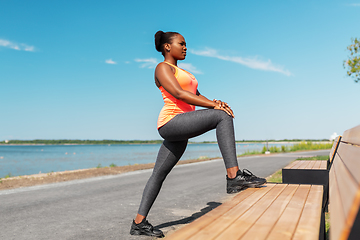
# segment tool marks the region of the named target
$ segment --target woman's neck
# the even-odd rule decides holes
[[[173,65],[177,66],[177,60],[176,59],[165,56],[165,57],[164,61],[172,64]]]

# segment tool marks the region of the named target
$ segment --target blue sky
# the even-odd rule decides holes
[[[346,47],[351,44],[351,38],[360,37],[360,1],[190,1],[170,2],[136,1],[34,1],[0,0],[0,140],[13,139],[161,139],[156,130],[157,117],[163,105],[161,95],[153,80],[154,68],[163,58],[154,48],[154,33],[159,30],[179,32],[186,38],[189,53],[181,66],[192,72],[199,80],[199,92],[211,99],[215,98],[228,102],[235,112],[236,139],[329,138],[334,132],[341,134],[347,129],[360,124],[360,84],[347,77],[343,64],[348,55]],[[216,140],[213,131],[195,139],[195,141]]]

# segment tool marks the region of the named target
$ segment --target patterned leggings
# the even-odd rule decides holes
[[[232,117],[222,110],[208,109],[203,110],[198,110],[177,115],[171,120],[159,129],[159,133],[164,139],[162,146],[160,148],[152,174],[147,183],[144,190],[140,206],[138,212],[141,215],[146,217],[155,200],[159,193],[164,180],[169,173],[179,160],[184,152],[186,148],[189,139],[200,135],[210,130],[215,129],[218,143],[226,168],[229,168],[238,166],[236,152],[234,130]]]

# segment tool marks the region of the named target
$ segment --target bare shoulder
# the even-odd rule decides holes
[[[170,71],[174,73],[175,73],[175,68],[172,66],[163,62],[160,63],[156,66],[155,73],[166,72]]]

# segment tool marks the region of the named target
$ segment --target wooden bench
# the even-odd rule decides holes
[[[323,217],[322,205],[323,191],[323,187],[319,185],[281,184],[274,184],[268,183],[264,187],[258,188],[250,188],[239,193],[233,198],[191,223],[168,236],[166,239],[176,240],[215,239],[222,239],[226,240],[239,239],[277,239],[300,239],[313,240],[323,239],[323,235],[319,234],[319,229],[323,228],[324,222],[320,222]]]
[[[345,131],[335,154],[331,169],[329,175],[329,201],[330,223],[330,240],[347,239],[356,240],[360,239],[360,216],[359,212],[360,200],[360,124],[356,127]]]
[[[323,160],[311,161],[301,160],[295,161],[289,164],[289,165],[282,169],[282,179],[283,183],[302,184],[317,184],[327,186],[329,177],[329,170],[330,168],[341,139],[341,135],[335,139],[329,155],[329,160]]]
[[[341,136],[338,136],[334,141],[332,148],[330,151],[328,160],[318,160],[314,161],[300,160],[294,161],[282,169],[282,182],[290,184],[310,184],[323,185],[324,189],[323,202],[324,211],[327,211],[329,188],[328,184],[329,180],[329,171],[331,167],[337,151],[341,140]]]
[[[328,179],[329,175],[328,168],[328,161],[324,160],[311,161],[303,160],[298,160],[293,162],[284,168],[282,170],[282,179],[283,183],[311,184],[326,185],[328,184]]]
[[[283,184],[268,183],[264,187],[247,189],[237,194],[233,198],[170,235],[165,239],[178,240],[187,239],[191,240],[202,239],[210,240],[255,239],[279,240],[284,239],[300,239],[311,240],[324,239],[324,220],[323,195],[324,189],[322,185],[299,184]],[[330,240],[349,239],[353,240],[360,239],[360,216],[359,212],[360,200],[360,125],[344,132],[343,138],[339,139],[330,154],[331,159],[329,177]]]

